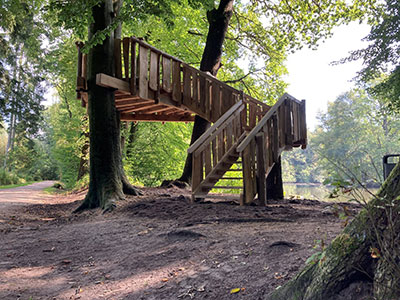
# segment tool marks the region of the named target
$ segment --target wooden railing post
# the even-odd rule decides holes
[[[265,143],[264,132],[261,132],[256,135],[255,140],[256,138],[256,145],[257,167],[257,183],[258,201],[258,205],[263,206],[265,206],[267,200],[266,189],[266,174],[265,157],[265,153],[264,151],[265,147]]]
[[[307,144],[307,135],[306,116],[306,102],[305,100],[301,100],[300,109],[300,113],[301,119],[300,124],[300,137],[302,144],[301,148],[304,149],[306,148]]]
[[[192,189],[193,191],[197,189],[197,188],[200,184],[203,178],[203,171],[202,156],[202,152],[194,152],[192,156]],[[192,198],[192,202],[194,202],[195,198]]]

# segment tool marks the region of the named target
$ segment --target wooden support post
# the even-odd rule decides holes
[[[192,191],[195,191],[200,184],[203,178],[202,159],[202,152],[194,152],[192,158]],[[193,201],[194,201],[193,197],[192,200]]]
[[[256,135],[256,144],[257,166],[257,186],[258,198],[258,202],[257,204],[261,206],[265,206],[267,200],[266,189],[266,180],[265,155],[264,150],[265,145],[264,134],[265,133],[261,132]]]
[[[243,205],[250,204],[253,200],[254,198],[252,168],[251,157],[251,145],[249,145],[243,150],[242,155],[242,163],[244,191],[244,198]]]

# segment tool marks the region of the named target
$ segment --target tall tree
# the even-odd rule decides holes
[[[114,52],[114,32],[109,33],[101,44],[96,45],[90,49],[88,57],[88,75],[87,79],[88,89],[88,103],[90,150],[90,174],[89,191],[78,210],[99,207],[106,211],[113,209],[117,201],[124,198],[124,193],[136,195],[138,194],[137,190],[129,183],[124,173],[122,162],[120,135],[120,127],[119,116],[116,110],[115,105],[114,91],[110,89],[96,85],[96,74],[102,73],[113,76],[114,68],[113,54]],[[95,34],[108,28],[113,23],[114,10],[112,0],[106,0],[92,7],[92,12],[93,22],[89,28],[89,39],[93,37]]]
[[[209,23],[209,28],[206,43],[200,65],[200,71],[210,72],[214,76],[216,76],[221,65],[221,59],[223,50],[223,46],[229,23],[233,13],[233,6],[234,0],[221,0],[217,10],[215,7],[207,12],[207,19]],[[210,123],[196,114],[190,144],[192,144],[209,128]],[[192,175],[192,154],[188,154],[186,160],[182,176],[177,180],[189,183]]]

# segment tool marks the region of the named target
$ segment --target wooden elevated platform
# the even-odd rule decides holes
[[[121,120],[128,121],[138,121],[187,122],[194,121],[194,116],[198,115],[211,122],[215,122],[233,105],[241,99],[251,107],[251,114],[253,119],[260,118],[271,107],[241,92],[218,80],[209,74],[198,70],[176,58],[165,53],[134,37],[121,39],[116,39],[114,52],[115,64],[115,72],[113,76],[105,74],[97,74],[96,83],[101,86],[115,89],[115,98],[116,106],[121,115]],[[82,100],[82,105],[87,106],[86,79],[86,55],[81,52],[82,44],[77,44],[78,52],[77,98]]]

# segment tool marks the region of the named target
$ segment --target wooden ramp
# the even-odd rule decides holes
[[[276,104],[272,107],[244,93],[229,86],[207,73],[200,71],[136,38],[116,39],[114,52],[115,70],[113,76],[105,74],[97,74],[96,83],[101,86],[115,89],[115,104],[122,121],[193,122],[196,114],[214,124],[187,151],[193,154],[192,200],[207,198],[214,189],[229,190],[241,190],[241,204],[250,204],[258,194],[258,202],[261,206],[266,204],[265,179],[283,150],[291,150],[293,146],[305,148],[307,141],[305,110],[305,101],[300,101],[287,94],[283,95]],[[82,105],[87,107],[86,56],[81,51],[83,44],[78,43],[77,98],[82,100]],[[224,186],[220,182],[236,180],[237,184]],[[226,173],[239,175],[226,177]]]

